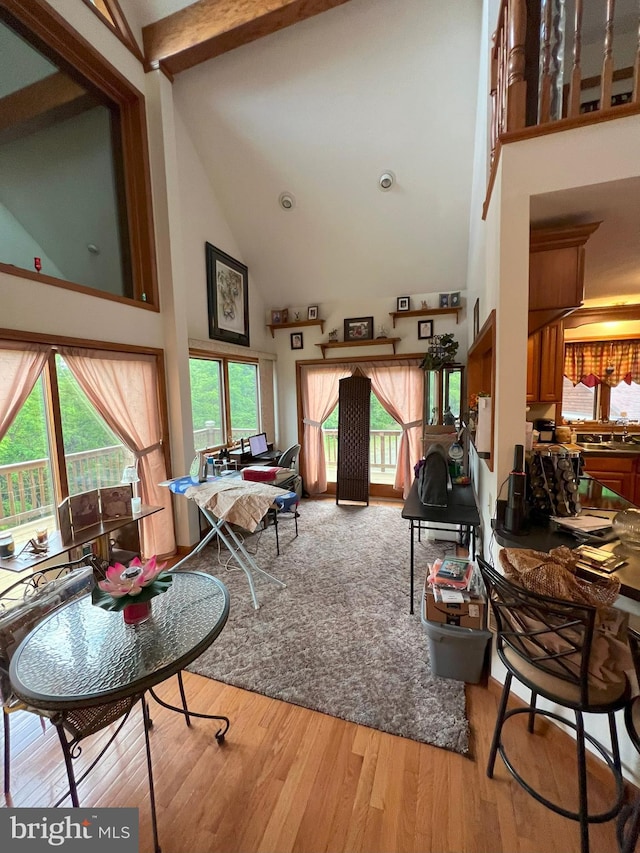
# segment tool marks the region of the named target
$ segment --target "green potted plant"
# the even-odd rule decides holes
[[[453,334],[448,333],[443,335],[437,335],[432,338],[427,351],[420,366],[425,370],[436,370],[445,365],[453,363],[459,347],[458,342],[454,339]]]

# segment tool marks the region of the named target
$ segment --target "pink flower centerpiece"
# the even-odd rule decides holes
[[[92,591],[92,603],[107,610],[114,611],[123,611],[125,622],[134,623],[146,619],[150,614],[150,602],[152,598],[166,591],[172,581],[172,574],[163,571],[167,563],[158,563],[155,555],[144,563],[137,557],[132,560],[128,567],[118,563],[108,567],[105,579],[99,581]]]

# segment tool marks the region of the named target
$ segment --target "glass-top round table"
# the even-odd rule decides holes
[[[223,722],[214,737],[221,743],[229,726],[228,717],[191,711],[187,706],[181,671],[213,643],[224,627],[229,614],[229,593],[222,581],[208,574],[189,571],[172,572],[173,581],[166,592],[152,599],[151,618],[136,625],[126,625],[122,612],[106,611],[92,604],[90,595],[66,604],[39,623],[22,641],[11,660],[10,679],[15,693],[33,708],[53,713],[52,722],[58,730],[69,778],[69,792],[59,800],[58,804],[70,795],[74,807],[79,807],[77,787],[105,752],[106,746],[80,778],[75,777],[70,761],[81,752],[75,747],[82,738],[101,729],[97,724],[91,731],[77,729],[77,718],[84,719],[90,708],[97,717],[117,707],[107,724],[126,712],[122,726],[135,702],[141,701],[144,726],[154,845],[156,853],[160,853],[149,737],[151,722],[146,698],[147,692],[163,707],[182,714],[189,726],[191,716]],[[167,703],[156,695],[152,688],[173,675],[178,676],[182,708]],[[108,742],[107,747],[119,731],[119,726]]]
[[[50,711],[97,705],[144,691],[183,669],[211,645],[224,627],[229,613],[229,594],[224,584],[213,576],[197,572],[176,572],[166,592],[152,599],[152,617],[137,625],[125,625],[122,612],[106,611],[92,604],[89,595],[64,606],[42,621],[21,643],[11,661],[10,678],[16,694],[33,707]]]

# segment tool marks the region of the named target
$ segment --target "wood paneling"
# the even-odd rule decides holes
[[[143,28],[144,51],[146,59],[152,66],[159,64],[173,75],[237,47],[270,34],[347,2],[347,0],[233,0],[200,0],[183,9]]]

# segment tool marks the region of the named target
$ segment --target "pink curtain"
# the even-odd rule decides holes
[[[413,481],[413,466],[422,456],[421,441],[424,398],[424,371],[416,364],[407,361],[381,366],[374,363],[359,363],[359,367],[365,375],[371,379],[373,390],[383,407],[402,427],[394,487],[403,490],[403,497],[407,497]]]
[[[340,380],[351,375],[353,370],[343,365],[332,365],[325,367],[315,366],[302,368],[301,383],[304,431],[302,462],[302,473],[305,489],[311,495],[325,492],[327,488],[326,469],[322,424],[333,410],[338,402]]]
[[[18,342],[14,346],[9,342],[3,342],[0,351],[0,440],[5,436],[19,411],[32,390],[44,366],[51,351],[51,346]]]
[[[162,447],[162,428],[158,398],[158,379],[155,357],[129,353],[117,353],[66,347],[60,349],[60,353],[91,402],[117,436],[135,456],[140,480],[140,492],[143,504],[165,507],[163,511],[141,521],[141,545],[145,558],[153,555],[166,556],[175,553],[176,548],[171,497],[169,490],[157,484],[168,478]]]

